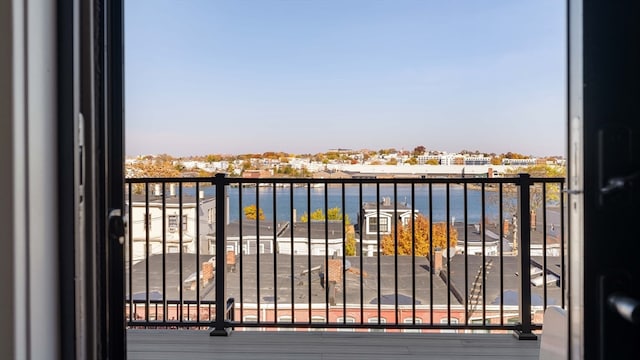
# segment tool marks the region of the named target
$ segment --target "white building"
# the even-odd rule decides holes
[[[176,193],[175,188],[172,183],[169,194],[164,195],[164,203],[160,186],[155,186],[148,196],[148,202],[144,194],[132,194],[132,203],[128,206],[130,213],[130,226],[132,246],[131,251],[133,262],[144,259],[147,254],[162,254],[164,242],[166,253],[177,253],[181,251],[187,253],[196,253],[196,246],[206,240],[206,235],[212,232],[215,225],[215,197],[197,199],[193,196],[182,195],[182,200]],[[201,253],[206,254],[206,248],[201,247]]]
[[[383,197],[380,204],[374,203],[363,203],[363,212],[359,217],[358,223],[361,224],[360,228],[363,250],[367,256],[376,256],[378,248],[378,233],[381,240],[383,236],[391,234],[393,226],[397,217],[397,223],[405,226],[410,223],[412,214],[411,208],[404,204],[400,204],[394,205],[389,197]],[[417,216],[419,210],[413,210],[413,217]]]

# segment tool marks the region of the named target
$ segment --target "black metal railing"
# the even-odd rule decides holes
[[[231,178],[220,174],[212,178],[160,178],[126,179],[129,222],[126,256],[128,327],[213,327],[213,334],[227,334],[230,328],[367,330],[372,331],[515,331],[525,339],[541,328],[543,311],[549,304],[565,307],[566,279],[562,178],[533,178],[525,174],[509,178],[403,178],[383,179]]]

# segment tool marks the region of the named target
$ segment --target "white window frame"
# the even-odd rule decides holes
[[[311,323],[326,323],[326,318],[323,316],[317,315],[313,315],[311,318]],[[316,331],[324,331],[327,329],[323,328],[309,328],[310,333],[311,332]]]
[[[295,322],[295,318],[291,315],[282,315],[278,317],[278,323],[293,323]],[[289,328],[282,328],[278,327],[277,330],[278,331],[296,331],[296,329],[295,327]]]
[[[386,324],[386,318],[382,317],[378,318],[379,317],[373,317],[371,318],[370,318],[366,321],[370,324]],[[369,327],[369,332],[386,332],[386,329],[370,328]]]
[[[414,318],[410,317],[403,319],[403,323],[408,324],[422,324],[422,322],[423,322],[421,318],[415,318],[415,322],[414,323]],[[403,332],[408,333],[420,333],[423,331],[420,329],[402,329]]]
[[[443,318],[441,319],[440,320],[440,324],[457,324],[459,323],[459,319],[455,318]],[[456,333],[459,331],[456,329],[440,329],[440,333]]]
[[[483,325],[483,319],[481,318],[471,318],[473,319],[469,319],[469,324],[476,325]],[[475,333],[489,333],[491,332],[487,329],[471,329],[466,332]],[[484,325],[490,324],[490,319],[484,319]]]
[[[347,317],[338,317],[336,321],[339,324],[347,323],[348,324],[354,324],[356,323],[356,319],[354,317],[350,316],[345,316]],[[344,332],[354,332],[356,328],[337,328],[337,331]]]

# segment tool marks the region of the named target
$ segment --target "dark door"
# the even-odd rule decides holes
[[[111,359],[122,359],[126,357],[124,271],[124,227],[123,223],[124,197],[124,41],[123,0],[112,0],[103,2],[104,20],[104,41],[105,46],[104,63],[104,107],[103,111],[104,121],[102,127],[104,143],[103,150],[98,158],[98,165],[107,172],[104,175],[104,204],[102,208],[106,213],[101,217],[106,226],[100,253],[104,302],[101,308],[103,338],[101,342],[104,346],[103,357]]]
[[[60,334],[62,359],[122,359],[126,357],[124,293],[123,223],[120,211],[124,208],[123,177],[123,27],[122,0],[102,0],[84,1],[77,0],[58,3],[58,48],[58,169],[60,285],[61,321]]]
[[[639,308],[633,316],[633,307],[640,304],[640,200],[639,178],[640,160],[640,4],[637,0],[609,1],[580,1],[570,1],[569,71],[570,129],[569,153],[570,157],[570,185],[576,194],[571,196],[569,213],[576,221],[572,222],[572,297],[571,301],[572,357],[590,359],[640,359],[640,324],[634,324],[640,314]]]

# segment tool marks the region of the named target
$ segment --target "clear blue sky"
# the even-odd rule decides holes
[[[370,149],[393,148],[411,150],[416,146],[452,152],[464,149],[498,153],[512,151],[536,155],[563,155],[565,151],[566,74],[565,1],[555,0],[125,0],[126,155],[166,153],[178,156],[218,153],[232,154],[274,151],[315,154],[333,148]]]

